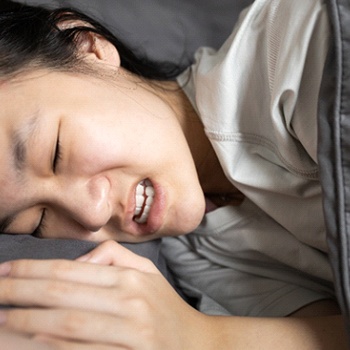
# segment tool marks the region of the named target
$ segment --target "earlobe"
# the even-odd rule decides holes
[[[114,45],[102,36],[93,32],[87,31],[81,31],[76,37],[76,43],[79,54],[89,60],[98,60],[108,65],[115,67],[120,67],[120,57],[118,51]],[[81,21],[64,21],[63,23],[59,23],[58,26],[60,30],[70,29],[76,27],[80,27],[82,26],[89,27],[89,24]]]

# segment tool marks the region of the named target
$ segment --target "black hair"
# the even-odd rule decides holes
[[[87,69],[79,56],[76,44],[78,36],[88,32],[92,32],[104,37],[116,47],[121,59],[121,66],[133,73],[143,77],[155,80],[172,80],[187,67],[170,62],[155,62],[140,54],[134,52],[104,26],[89,16],[71,8],[63,8],[51,10],[40,7],[20,4],[9,0],[1,0],[0,15],[0,78],[13,76],[27,69],[34,68],[49,68],[62,71],[83,71]],[[87,25],[70,28],[59,29],[58,24],[64,21],[84,21]]]

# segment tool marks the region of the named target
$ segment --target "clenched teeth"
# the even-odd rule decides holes
[[[148,218],[149,214],[153,201],[155,193],[152,183],[148,180],[143,180],[137,185],[136,192],[136,205],[133,220],[138,223],[142,224],[146,223]]]

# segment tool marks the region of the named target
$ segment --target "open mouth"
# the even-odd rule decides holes
[[[154,198],[155,192],[154,188],[150,180],[145,179],[138,184],[136,188],[136,205],[133,219],[136,223],[143,224],[147,222],[148,218]]]

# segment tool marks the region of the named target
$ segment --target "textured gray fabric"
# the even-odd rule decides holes
[[[194,51],[200,46],[206,46],[219,47],[231,32],[241,10],[252,2],[252,0],[220,0],[220,6],[216,0],[148,0],[144,1],[136,0],[16,0],[19,2],[37,5],[44,5],[52,7],[61,6],[71,6],[82,10],[100,20],[114,33],[134,48],[146,53],[151,58],[158,60],[168,60],[185,63],[192,59]]]
[[[334,33],[334,47],[324,76],[320,102],[319,129],[319,159],[321,179],[324,193],[324,206],[331,260],[336,280],[336,287],[340,304],[350,331],[350,244],[349,240],[350,218],[350,151],[350,40],[350,0],[328,0],[329,11]],[[100,19],[115,33],[124,36],[131,45],[147,53],[150,57],[158,59],[170,59],[177,62],[181,59],[188,60],[197,47],[204,45],[218,47],[230,32],[240,10],[252,0],[221,0],[219,6],[217,0],[183,0],[179,1],[167,0],[69,0],[20,0],[32,4],[45,4],[51,6],[68,5],[77,6]],[[73,258],[92,248],[90,244],[86,245],[80,242],[52,241],[44,243],[31,238],[0,236],[0,256],[2,260],[20,257],[60,257]]]
[[[96,247],[97,243],[87,241],[66,239],[41,239],[28,235],[12,235],[0,234],[0,263],[6,261],[16,259],[74,259],[88,252]],[[148,242],[135,244],[129,244],[123,243],[122,245],[139,255],[149,258],[156,264],[162,263],[162,258],[159,253],[159,249],[160,241],[158,240]]]
[[[324,193],[324,207],[327,229],[330,259],[334,271],[336,291],[341,308],[345,318],[347,328],[350,335],[350,275],[349,264],[350,207],[350,40],[350,4],[348,0],[328,0],[329,14],[333,29],[333,44],[323,78],[323,83],[320,94],[319,125],[319,159],[321,180]]]
[[[74,259],[86,253],[95,248],[97,244],[93,242],[79,240],[61,239],[41,239],[26,235],[12,235],[0,234],[0,263],[8,260],[25,259]],[[160,253],[160,240],[155,240],[143,243],[133,244],[122,243],[122,245],[137,254],[150,259],[160,270],[168,278],[168,274],[164,258]]]
[[[184,0],[180,1],[166,0],[150,0],[144,1],[132,0],[15,0],[19,2],[34,5],[45,5],[49,7],[70,6],[78,8],[100,20],[113,32],[117,35],[121,35],[129,44],[143,51],[152,58],[159,60],[170,60],[177,62],[183,58],[189,59],[198,46],[207,45],[219,47],[231,31],[241,10],[252,2],[252,0],[223,0],[220,7],[215,0]],[[38,259],[57,258],[73,259],[85,253],[93,248],[95,244],[90,242],[71,240],[41,240],[28,236],[14,236],[0,234],[0,262],[8,260],[23,258],[34,258]],[[159,241],[140,244],[124,244],[131,250],[152,260],[165,276],[169,278],[163,257],[159,254]]]
[[[34,5],[44,5],[49,7],[70,6],[78,8],[100,20],[116,35],[120,35],[129,44],[157,60],[171,60],[175,62],[184,59],[183,63],[189,60],[198,46],[207,45],[219,47],[230,32],[242,8],[250,4],[253,0],[223,0],[220,7],[215,0],[184,0],[180,1],[166,0],[150,0],[144,1],[132,0],[15,0],[19,2]],[[0,234],[0,262],[13,259],[26,258],[34,258],[38,259],[57,258],[73,259],[92,249],[96,245],[90,242],[71,240],[40,240],[27,236],[13,236]],[[169,278],[163,257],[159,254],[159,241],[140,244],[124,244],[131,250],[152,260],[165,276]]]
[[[25,259],[74,259],[92,250],[97,244],[93,242],[79,240],[59,239],[41,239],[26,235],[12,235],[0,234],[0,263],[10,260]],[[135,253],[150,259],[158,268],[171,284],[173,284],[172,278],[168,271],[164,258],[160,253],[160,240],[149,241],[149,242],[134,244],[121,244]],[[0,309],[4,307],[0,305]]]

